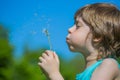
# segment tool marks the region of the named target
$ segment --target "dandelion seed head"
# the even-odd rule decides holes
[[[52,45],[50,41],[50,36],[48,31],[49,30],[45,28],[41,31],[47,36],[48,40],[48,41],[50,48],[51,51],[52,49]]]
[[[45,28],[41,31],[47,36],[49,36],[49,33],[47,29]]]

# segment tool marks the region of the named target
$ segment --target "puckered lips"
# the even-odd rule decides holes
[[[66,42],[69,43],[70,42],[70,38],[68,37],[66,37]]]

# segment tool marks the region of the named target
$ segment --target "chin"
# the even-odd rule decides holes
[[[78,52],[74,46],[69,44],[68,43],[68,47],[71,52]]]
[[[69,45],[69,50],[72,52],[78,52],[74,47],[70,46]]]

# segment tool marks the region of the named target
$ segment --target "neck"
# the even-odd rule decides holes
[[[88,67],[97,61],[97,56],[88,56],[86,59],[86,69]]]
[[[90,53],[90,55],[86,55],[84,56],[85,58],[86,64],[85,68],[86,68],[90,66],[94,63],[97,62],[97,58],[98,52],[92,52],[94,53]]]

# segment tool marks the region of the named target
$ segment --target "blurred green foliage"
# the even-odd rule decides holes
[[[19,62],[16,62],[15,66],[14,79],[15,80],[27,80],[25,79],[34,80],[47,80],[47,79],[40,69],[38,65],[38,61],[39,61],[38,57],[42,55],[42,53],[47,49],[42,49],[34,51],[30,51],[26,48],[25,47],[25,51],[23,56]],[[66,80],[75,80],[75,75],[83,70],[84,66],[84,59],[80,58],[80,57],[78,58],[76,57],[70,61],[66,61],[60,57],[59,56],[61,64],[60,66],[60,70],[65,79]],[[80,64],[82,65],[77,64],[79,63],[80,60],[81,62]]]
[[[18,59],[14,58],[13,53],[14,47],[9,43],[8,34],[9,36],[9,31],[6,29],[1,25],[0,26],[0,80],[47,80],[47,79],[43,73],[42,75],[42,72],[39,67],[38,64],[39,59],[38,59],[46,49],[47,48],[44,48],[32,51],[28,49],[27,45],[24,46],[24,51],[23,56]],[[83,70],[84,66],[84,59],[80,57],[76,57],[70,61],[67,61],[63,59],[60,57],[59,56],[61,64],[60,65],[60,70],[65,79],[66,80],[73,80],[75,79],[75,75]],[[81,65],[77,64],[80,63]],[[82,62],[79,62],[80,61]]]
[[[47,48],[44,48],[32,51],[28,49],[27,45],[24,46],[24,51],[23,56],[18,59],[14,58],[13,53],[14,47],[9,43],[8,34],[9,33],[5,28],[4,29],[2,25],[0,25],[0,80],[47,80],[47,79],[43,73],[42,75],[42,72],[39,67],[38,64],[39,59],[38,59],[46,49]],[[61,73],[63,76],[65,80],[75,80],[75,75],[83,71],[85,63],[83,56],[79,55],[78,57],[78,55],[72,59],[68,61],[64,60],[63,58],[58,55],[60,60],[60,69]],[[57,52],[55,53],[59,53],[59,54],[61,53]],[[120,58],[118,61],[120,62]]]
[[[8,37],[8,31],[1,26],[3,25],[0,25],[0,80],[12,80],[13,68],[13,64],[14,64],[13,60],[13,56],[12,53],[13,49],[11,45],[9,44]]]

